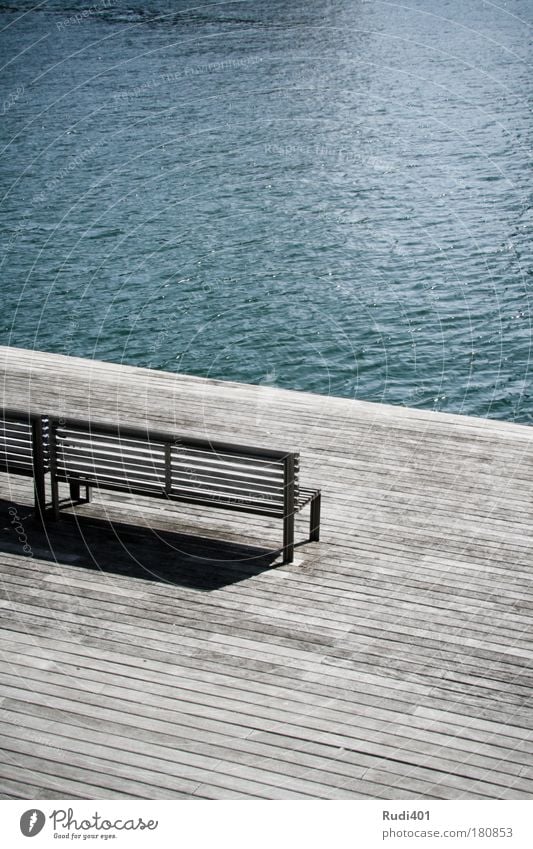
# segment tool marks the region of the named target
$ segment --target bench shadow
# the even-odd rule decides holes
[[[141,527],[133,524],[63,512],[59,522],[49,522],[44,529],[33,518],[29,505],[20,505],[0,499],[0,551],[49,561],[63,565],[174,585],[208,592],[248,579],[280,564],[280,551],[191,534]],[[23,551],[23,545],[29,546],[29,550]]]

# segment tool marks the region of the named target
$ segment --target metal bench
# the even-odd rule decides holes
[[[294,555],[294,517],[305,505],[310,504],[310,540],[319,540],[320,512],[320,491],[299,487],[299,454],[231,444],[92,422],[50,418],[50,458],[53,516],[59,518],[59,482],[68,482],[72,500],[80,501],[80,487],[86,487],[86,501],[90,500],[91,488],[123,491],[134,494],[278,518],[283,521],[283,563],[292,562]]]
[[[35,517],[41,523],[44,519],[46,503],[45,482],[45,476],[49,469],[48,442],[48,420],[45,416],[31,414],[11,409],[0,408],[0,472],[17,475],[32,477],[34,482]]]

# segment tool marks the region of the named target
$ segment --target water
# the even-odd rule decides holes
[[[0,205],[0,343],[194,374],[522,422],[533,421],[529,174],[531,122],[526,103],[531,84],[527,66],[532,7],[529,1],[417,0],[402,4],[359,0],[246,0],[224,3],[95,1],[91,4],[53,1],[34,8],[31,2],[3,2],[0,13],[2,72],[2,199]]]

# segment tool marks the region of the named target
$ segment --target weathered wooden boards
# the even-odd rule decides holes
[[[530,798],[533,791],[532,631],[533,437],[528,427],[200,379],[13,349],[0,349],[1,404],[51,413],[190,432],[197,435],[300,450],[307,483],[323,489],[322,542],[297,548],[295,564],[281,568],[273,565],[272,549],[280,544],[278,523],[267,517],[224,513],[112,494],[101,495],[46,532],[30,525],[31,481],[0,474],[0,627],[3,650],[0,665],[0,786],[3,797],[280,798]],[[9,509],[16,510],[34,556],[24,556]],[[297,519],[297,536],[306,539],[306,518]]]

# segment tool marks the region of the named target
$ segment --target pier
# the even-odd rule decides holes
[[[528,426],[202,378],[5,347],[0,349],[1,405],[51,415],[94,420],[300,452],[302,484],[322,489],[321,540],[306,543],[308,515],[297,515],[295,562],[282,566],[275,552],[281,544],[279,523],[268,518],[98,491],[91,503],[63,509],[61,521],[42,530],[31,521],[32,480],[0,474],[0,635],[0,798],[295,799],[530,799],[533,793],[532,624],[533,592],[533,432]]]

